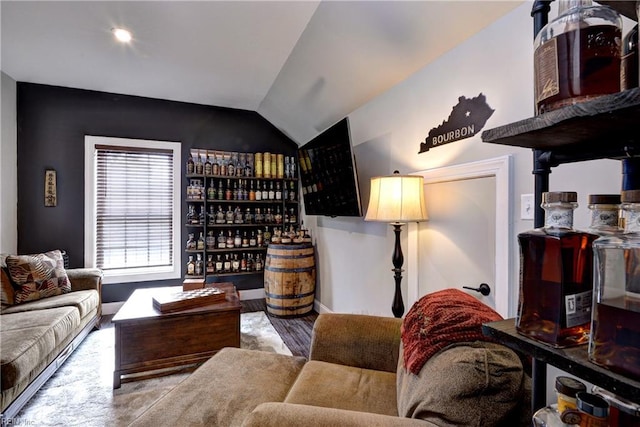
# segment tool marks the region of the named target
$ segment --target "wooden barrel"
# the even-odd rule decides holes
[[[310,243],[302,244],[270,244],[267,250],[264,271],[264,281],[267,311],[274,316],[283,317],[297,317],[305,315],[313,309],[316,275],[314,248]]]

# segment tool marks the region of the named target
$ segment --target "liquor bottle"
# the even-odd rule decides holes
[[[271,176],[271,153],[266,151],[263,155],[263,160],[262,164],[263,174],[262,174],[264,178],[270,178]]]
[[[593,5],[591,0],[564,0],[559,3],[559,15],[539,32],[534,41],[534,74],[536,113],[541,114],[564,106],[586,101],[595,97],[620,92],[620,69],[622,20],[617,12],[607,6]]]
[[[234,180],[233,187],[232,196],[232,200],[239,200],[239,194],[238,183],[235,181]]]
[[[196,250],[197,244],[194,237],[194,233],[189,233],[188,235],[188,239],[186,243],[186,250]]]
[[[636,24],[626,35],[623,40],[622,46],[621,69],[621,90],[626,90],[639,86],[639,66],[638,43],[638,25]]]
[[[232,200],[233,196],[233,194],[230,181],[231,180],[227,179],[227,183],[225,193],[225,200],[230,201],[228,200]]]
[[[285,171],[284,169],[285,178],[289,179],[290,177],[291,179],[290,171],[289,156],[287,156],[284,158],[285,166]]]
[[[254,156],[254,176],[260,179],[263,175],[263,158],[262,153],[255,153]]]
[[[274,220],[276,224],[282,224],[283,218],[280,210],[280,206],[277,206],[276,210],[276,214],[274,216]]]
[[[254,161],[253,154],[251,153],[246,153],[247,161],[246,159],[245,168],[245,176],[248,177],[252,177],[253,175],[253,165]]]
[[[212,180],[211,178],[209,187],[207,189],[207,199],[210,200],[215,200],[217,195],[217,192],[215,188],[213,178]]]
[[[262,200],[270,200],[269,198],[269,194],[267,189],[267,185],[266,182],[263,182],[263,187],[261,197]]]
[[[270,231],[268,226],[265,226],[265,229],[263,233],[263,244],[264,246],[268,246],[271,242],[271,231]]]
[[[188,205],[188,212],[186,218],[186,223],[189,224],[197,224],[197,215],[195,212],[195,207],[192,205]]]
[[[282,200],[282,193],[281,186],[280,182],[277,182],[276,184],[275,199],[279,201]]]
[[[240,224],[244,223],[243,214],[240,208],[238,207],[236,207],[234,213],[234,223],[236,224]]]
[[[206,242],[206,246],[207,250],[211,250],[215,249],[216,243],[216,238],[215,238],[213,230],[209,230],[207,235]]]
[[[252,180],[250,183],[250,190],[248,196],[248,200],[252,201],[256,200],[256,193],[254,189],[254,183]]]
[[[267,208],[267,211],[264,217],[264,222],[268,224],[270,224],[274,223],[274,220],[271,208]]]
[[[262,271],[263,267],[263,264],[261,254],[257,254],[254,266],[255,267],[255,271]]]
[[[240,271],[247,271],[247,266],[248,266],[246,253],[242,252],[242,257],[240,261]]]
[[[234,213],[231,209],[231,206],[228,206],[227,212],[225,214],[225,220],[227,224],[233,224],[234,222]]]
[[[195,263],[193,257],[193,255],[189,255],[189,258],[187,264],[187,275],[191,275],[191,276],[195,275]]]
[[[197,275],[198,276],[203,274],[203,269],[204,265],[203,264],[202,256],[199,252],[197,255],[197,257],[195,263],[195,275]]]
[[[212,170],[212,175],[219,175],[220,173],[220,167],[218,159],[216,154],[213,155]]]
[[[186,165],[187,175],[190,175],[195,173],[195,163],[193,157],[190,152]]]
[[[242,186],[243,192],[242,200],[249,200],[249,193],[247,187],[247,180],[244,180],[244,185]]]
[[[224,232],[221,230],[218,237],[217,241],[217,245],[218,249],[225,249],[226,247],[226,237],[224,236]]]
[[[204,250],[205,248],[205,241],[203,232],[200,232],[199,239],[198,237],[197,244],[197,250]]]
[[[238,258],[238,254],[234,252],[233,257],[231,264],[231,268],[232,272],[239,272],[240,270],[240,261]]]
[[[225,155],[223,154],[222,153],[220,160],[220,175],[222,176],[226,176],[227,174],[227,160]]]
[[[255,231],[253,231],[252,229],[251,234],[249,241],[249,245],[250,247],[254,247],[257,246],[257,242],[256,238]]]
[[[604,236],[594,242],[596,270],[593,318],[588,354],[591,361],[611,370],[636,379],[640,379],[640,190],[622,191],[621,198],[625,224],[623,234]]]
[[[252,213],[251,212],[250,208],[247,207],[246,210],[244,218],[245,223],[248,224],[252,224],[254,219],[254,217]]]
[[[249,247],[249,238],[247,235],[247,231],[244,231],[243,234],[241,244],[242,247],[245,248]]]
[[[215,220],[216,224],[224,224],[225,222],[225,215],[222,209],[222,206],[218,205],[218,210],[216,214],[216,218]]]
[[[208,224],[211,225],[215,224],[215,214],[213,205],[209,205],[208,220]]]
[[[227,166],[227,175],[230,176],[235,176],[235,169],[236,163],[235,165],[235,160],[232,155]]]
[[[220,200],[224,200],[225,198],[225,193],[222,180],[219,180],[218,182],[217,199]]]
[[[237,229],[235,233],[234,240],[234,247],[238,248],[242,246],[242,238],[240,234],[240,231]]]
[[[254,271],[255,267],[253,257],[253,255],[249,253],[247,256],[247,271]]]
[[[228,235],[226,241],[226,247],[229,248],[234,248],[234,238],[231,230],[228,230]]]
[[[198,154],[195,161],[195,173],[198,175],[203,175],[203,163],[199,154]]]
[[[587,231],[593,234],[600,236],[618,234],[622,231],[619,225],[620,207],[621,199],[619,194],[606,194],[604,195],[589,195],[588,202],[588,207],[591,212],[591,223]]]
[[[263,242],[264,242],[262,230],[258,230],[257,232],[256,241],[256,246],[260,247],[263,246]]]
[[[205,221],[205,213],[204,206],[202,206],[201,205],[200,210],[198,217],[198,224],[200,225],[204,225]]]
[[[294,180],[297,176],[296,171],[296,162],[295,164],[296,159],[292,156],[290,162],[290,178],[294,178]]]
[[[212,174],[212,164],[210,160],[210,158],[208,154],[205,154],[206,162],[205,160],[204,167],[204,174],[208,176]]]
[[[254,218],[255,223],[258,224],[262,224],[264,219],[263,215],[261,214],[261,210],[260,208],[256,208],[256,212]]]
[[[217,273],[222,272],[224,271],[224,267],[222,259],[220,254],[217,254],[217,256],[215,264],[215,272]]]
[[[268,200],[273,200],[275,199],[275,195],[274,186],[273,182],[270,182],[270,185],[268,193]]]
[[[209,274],[215,273],[215,264],[213,260],[213,255],[209,254],[207,257],[206,269],[206,273]]]
[[[290,208],[289,221],[292,224],[296,224],[297,222],[297,217],[295,208]]]
[[[261,201],[262,199],[262,192],[260,188],[261,185],[260,181],[257,181],[256,185],[255,198],[256,201]]]
[[[516,330],[521,334],[556,347],[564,347],[581,344],[587,342],[590,327],[593,286],[593,256],[592,243],[599,236],[573,229],[573,213],[577,205],[577,194],[573,192],[544,192],[542,196],[542,206],[545,211],[545,227],[518,234],[520,253],[520,286],[518,310],[516,318]]]
[[[296,196],[295,185],[293,181],[290,182],[289,194],[289,201],[294,201],[296,200]]]
[[[223,265],[223,271],[226,272],[230,272],[231,270],[231,261],[230,256],[229,254],[225,254],[225,257]]]

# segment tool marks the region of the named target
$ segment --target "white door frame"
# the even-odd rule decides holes
[[[430,184],[488,177],[495,177],[496,192],[495,225],[495,283],[491,284],[495,295],[496,311],[506,318],[510,317],[510,303],[513,291],[509,285],[511,252],[510,236],[512,227],[511,212],[511,172],[512,155],[507,155],[490,159],[416,172],[411,174],[423,176],[425,185]],[[418,254],[419,250],[418,223],[409,223],[408,228],[408,264],[417,267],[409,269],[407,273],[408,299],[409,308],[421,297],[419,289],[419,273]]]

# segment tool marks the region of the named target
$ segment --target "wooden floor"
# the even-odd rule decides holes
[[[291,351],[293,355],[308,358],[312,329],[318,314],[313,311],[309,314],[303,317],[295,318],[281,318],[270,315],[266,310],[266,304],[264,299],[257,299],[253,300],[245,300],[241,301],[242,308],[240,312],[249,312],[264,311],[268,316],[270,321],[285,343]],[[102,327],[108,327],[114,325],[110,322],[114,315],[104,315],[101,322]]]
[[[273,316],[267,313],[272,324],[294,356],[302,356],[308,358],[313,326],[318,315],[315,311],[313,311],[304,317],[292,318],[281,318]],[[253,300],[245,300],[241,301],[242,307],[242,312],[266,311],[266,304],[264,299],[257,299]]]

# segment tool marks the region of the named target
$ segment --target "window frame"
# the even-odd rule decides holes
[[[85,155],[84,164],[85,170],[84,249],[85,259],[84,266],[92,268],[96,266],[96,197],[97,165],[96,146],[108,145],[122,147],[167,150],[171,150],[173,154],[173,199],[172,203],[173,249],[173,265],[166,267],[155,267],[144,269],[139,269],[135,272],[125,273],[121,270],[104,272],[103,284],[139,282],[175,279],[181,277],[182,264],[181,259],[181,164],[181,143],[177,142],[109,137],[85,135]]]

